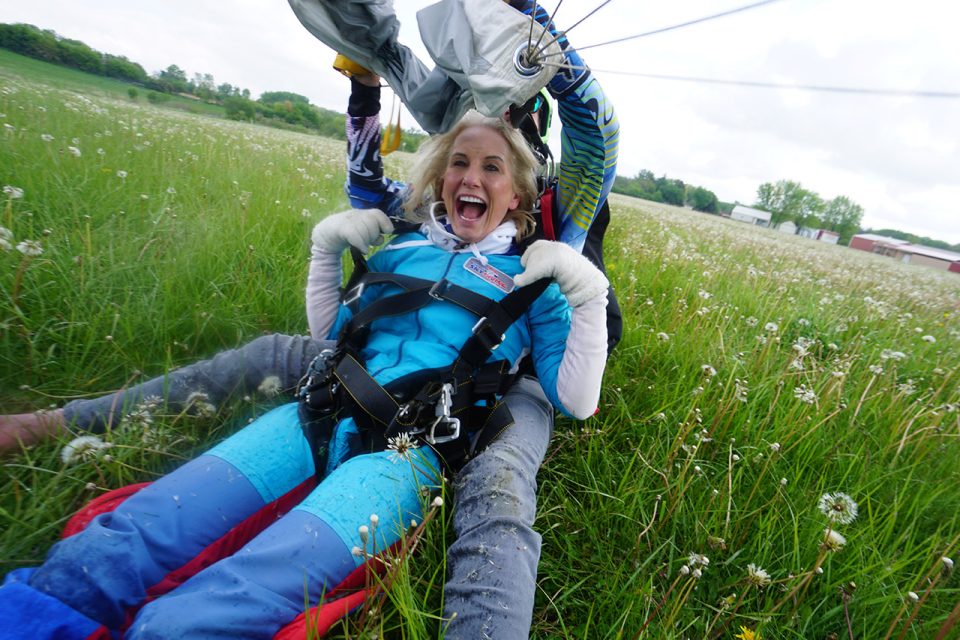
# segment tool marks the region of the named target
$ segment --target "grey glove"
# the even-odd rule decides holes
[[[393,233],[394,227],[387,215],[378,209],[353,209],[347,211],[331,215],[321,221],[314,227],[311,237],[314,246],[325,252],[339,254],[351,245],[365,253],[372,245],[382,244],[384,234]]]
[[[514,283],[518,286],[524,286],[544,277],[549,277],[555,280],[571,307],[575,308],[590,300],[606,294],[609,284],[604,274],[586,258],[568,245],[556,241],[538,240],[525,251],[521,258],[521,264],[525,267],[524,271],[514,277]]]

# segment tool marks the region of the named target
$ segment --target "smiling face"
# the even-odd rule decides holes
[[[454,139],[443,178],[441,197],[455,234],[465,242],[478,242],[501,224],[508,212],[518,207],[520,199],[515,190],[512,170],[513,158],[506,140],[495,130],[486,126],[479,125],[466,128]]]

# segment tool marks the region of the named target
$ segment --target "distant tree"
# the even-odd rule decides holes
[[[683,206],[685,197],[685,185],[681,180],[675,179],[668,179],[665,175],[656,181],[657,190],[663,199],[663,202],[679,206]]]
[[[826,228],[836,232],[840,235],[839,242],[843,244],[848,244],[851,237],[859,230],[864,211],[862,207],[845,196],[838,196],[825,203],[823,210],[822,219]]]
[[[291,92],[279,91],[273,92],[266,92],[261,95],[258,101],[264,104],[270,104],[286,102],[309,104],[309,99],[302,95]]]
[[[771,224],[775,225],[786,220],[792,220],[799,226],[815,226],[819,221],[819,216],[823,209],[824,203],[818,194],[804,188],[799,183],[787,180],[781,180],[776,183],[765,183],[758,187],[757,196],[755,207],[772,213]]]
[[[147,74],[141,65],[131,61],[123,56],[117,56],[110,54],[104,54],[102,65],[103,75],[125,81],[130,82],[141,83],[145,82],[147,78]]]
[[[40,29],[32,25],[26,24],[2,24],[0,28],[0,47],[13,51],[22,55],[50,62],[58,62],[59,53],[56,46],[57,37],[53,31]]]
[[[710,213],[718,213],[718,200],[716,196],[713,192],[702,187],[688,187],[686,194],[686,203],[690,205],[694,210]]]
[[[238,96],[232,96],[224,100],[224,106],[227,118],[234,120],[249,121],[253,121],[256,115],[256,106],[254,102],[248,99]]]
[[[160,71],[157,77],[159,84],[164,92],[171,93],[188,92],[190,87],[186,75],[184,71],[174,64],[167,67],[167,69]]]
[[[92,74],[101,74],[103,62],[102,55],[85,44],[76,40],[58,39],[56,43],[57,55],[57,61],[64,65]]]

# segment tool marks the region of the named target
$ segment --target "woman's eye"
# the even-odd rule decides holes
[[[494,164],[489,164],[485,167],[487,171],[495,172],[499,172],[500,169],[498,165]]]
[[[467,165],[466,161],[461,159],[455,159],[451,161],[451,166],[458,167],[463,167]]]

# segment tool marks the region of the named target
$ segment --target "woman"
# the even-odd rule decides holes
[[[350,456],[356,427],[350,418],[338,423],[326,478],[288,513],[231,556],[212,565],[163,596],[149,602],[163,580],[244,519],[297,492],[316,472],[313,456],[300,431],[296,405],[286,405],[271,412],[208,452],[130,498],[111,514],[99,517],[85,531],[56,545],[41,568],[16,574],[0,591],[0,617],[18,637],[86,637],[100,625],[119,630],[133,614],[127,638],[244,636],[268,638],[303,610],[304,588],[310,601],[317,602],[363,560],[354,550],[371,547],[358,530],[374,512],[380,516],[374,535],[378,549],[391,544],[420,512],[420,489],[436,482],[428,467],[440,464],[430,447],[420,446],[415,464],[393,464],[399,452],[383,451]],[[559,243],[536,242],[520,258],[516,243],[527,227],[527,216],[535,198],[534,159],[519,135],[503,122],[469,114],[457,127],[427,143],[415,176],[420,193],[432,200],[420,232],[399,235],[370,260],[371,269],[453,283],[496,300],[505,297],[509,278],[519,287],[549,275],[556,280],[506,332],[493,357],[512,365],[530,352],[544,391],[557,408],[577,418],[589,417],[596,408],[606,354],[605,309],[607,278],[572,249]],[[472,332],[463,309],[439,300],[405,315],[374,321],[362,353],[368,373],[383,386],[411,372],[450,364]],[[393,228],[383,212],[369,210],[333,215],[315,229],[311,281],[339,285],[339,258],[349,245],[365,248]],[[350,320],[351,312],[330,296],[326,314],[334,330]],[[392,292],[387,285],[364,291],[359,313]]]

